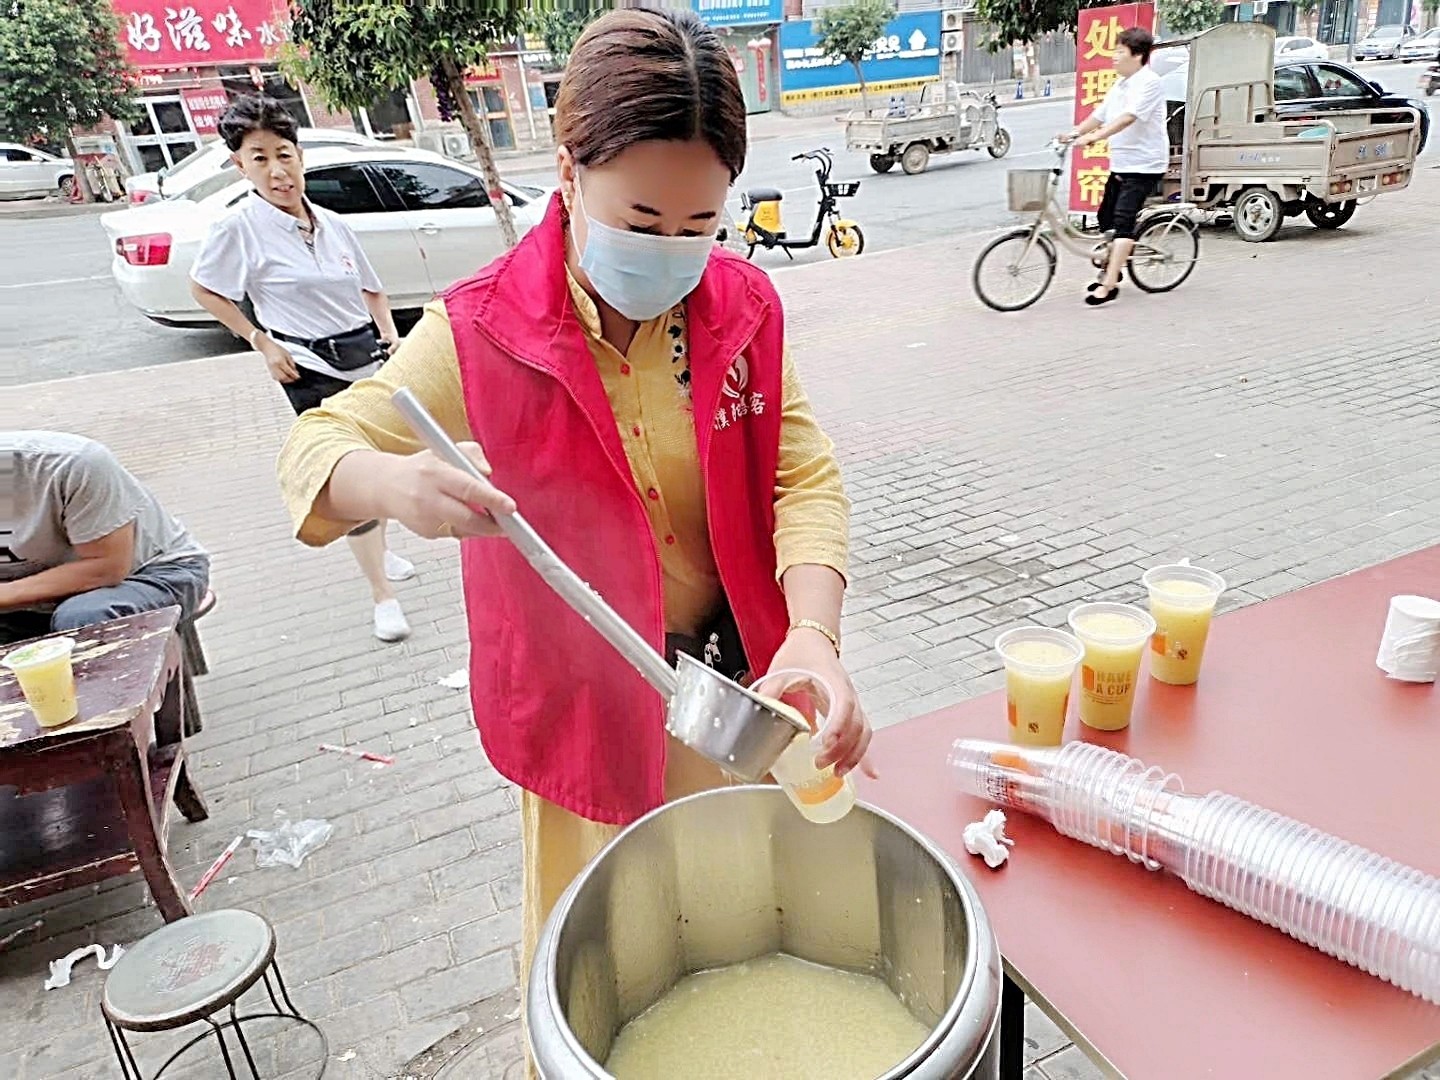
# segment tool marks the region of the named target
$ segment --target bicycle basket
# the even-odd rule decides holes
[[[1035,212],[1043,209],[1049,198],[1049,189],[1053,174],[1050,169],[1014,169],[1007,173],[1007,190],[1009,210],[1016,212]]]
[[[858,181],[839,183],[827,183],[825,187],[826,193],[837,198],[851,197],[857,195],[860,185]]]

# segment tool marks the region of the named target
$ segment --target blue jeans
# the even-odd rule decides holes
[[[30,611],[0,612],[0,642],[12,642],[47,633],[68,631],[123,617],[176,605],[181,607],[184,619],[191,617],[208,589],[210,561],[205,555],[168,562],[156,563],[142,568],[117,585],[93,590],[68,598],[49,613]]]

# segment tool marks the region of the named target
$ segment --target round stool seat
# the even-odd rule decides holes
[[[231,1004],[255,984],[275,956],[275,934],[266,919],[245,910],[222,910],[190,916],[162,927],[125,952],[106,978],[102,1002],[103,1013],[118,1027],[134,1031],[170,1030],[200,1020]]]

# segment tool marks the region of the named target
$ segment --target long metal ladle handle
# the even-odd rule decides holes
[[[676,673],[653,647],[570,568],[569,568],[518,512],[510,515],[496,515],[495,520],[504,533],[548,585],[608,641],[668,701],[675,695],[678,684]],[[410,390],[401,387],[393,396],[393,403],[428,449],[447,463],[484,482],[488,482],[482,473],[438,424]]]

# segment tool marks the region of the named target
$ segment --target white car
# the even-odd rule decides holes
[[[1397,58],[1401,49],[1416,35],[1413,27],[1406,25],[1387,25],[1374,28],[1353,47],[1352,54],[1355,61],[1391,59]]]
[[[346,216],[378,274],[395,309],[417,309],[451,284],[470,275],[504,252],[504,245],[481,170],[432,152],[375,145],[319,148],[305,154],[306,196],[316,204]],[[124,298],[144,315],[163,326],[213,327],[213,317],[196,303],[190,292],[189,271],[211,224],[242,200],[253,197],[250,183],[227,171],[189,189],[184,196],[104,214],[99,219],[113,250],[112,274]],[[540,222],[548,206],[549,190],[507,183],[503,185],[521,233]]]
[[[68,199],[73,196],[75,188],[74,163],[69,159],[57,157],[38,149],[8,142],[0,142],[0,198],[22,198],[55,195]]]
[[[1329,48],[1312,38],[1306,37],[1282,37],[1275,40],[1275,57],[1276,61],[1289,60],[1330,60]]]
[[[1427,31],[1418,37],[1413,38],[1400,48],[1399,58],[1403,64],[1415,61],[1424,61],[1435,62],[1440,61],[1440,26]]]
[[[127,178],[124,183],[128,201],[134,205],[182,195],[195,185],[229,169],[236,177],[230,151],[222,141],[216,140],[205,144],[167,169],[139,174]],[[379,146],[383,144],[359,133],[342,129],[300,128],[297,133],[298,145],[305,150],[324,146],[353,145]]]

